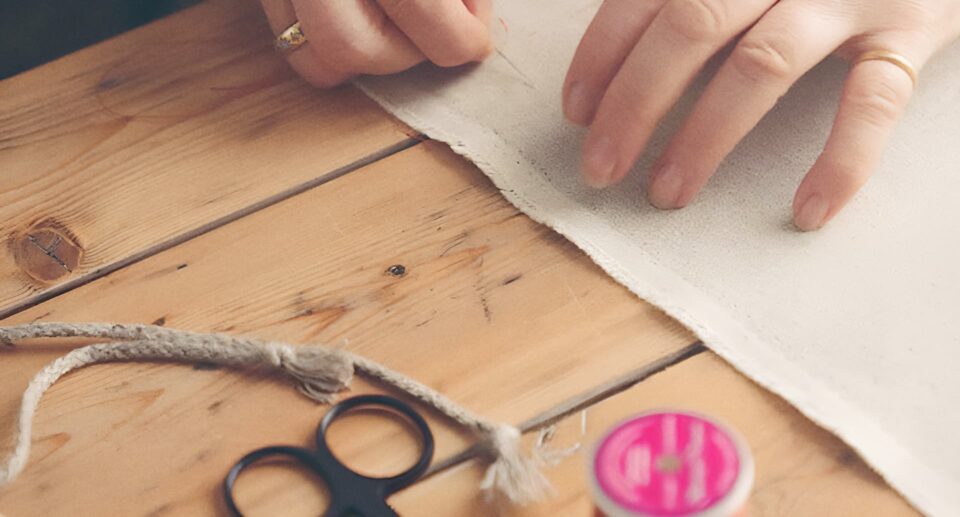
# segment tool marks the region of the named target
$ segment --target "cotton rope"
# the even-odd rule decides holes
[[[33,419],[42,395],[61,377],[71,371],[96,363],[130,361],[157,361],[202,362],[238,368],[269,366],[295,379],[301,392],[319,403],[330,403],[338,392],[348,389],[354,373],[359,373],[406,393],[435,409],[479,436],[481,445],[492,461],[480,485],[488,494],[499,495],[516,504],[524,504],[542,499],[551,492],[550,484],[539,468],[551,462],[543,449],[544,441],[541,437],[532,455],[524,455],[520,431],[515,426],[490,422],[475,415],[426,385],[368,359],[346,351],[311,345],[300,346],[221,334],[197,333],[150,325],[95,323],[34,323],[10,327],[0,327],[0,345],[12,347],[19,341],[40,338],[71,338],[75,337],[103,339],[108,342],[79,347],[44,367],[31,381],[24,393],[17,423],[14,449],[0,470],[0,486],[12,482],[25,467],[29,457]]]

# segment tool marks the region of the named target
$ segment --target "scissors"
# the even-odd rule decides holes
[[[363,395],[344,400],[335,405],[328,411],[319,424],[316,437],[317,450],[291,446],[270,446],[252,451],[235,463],[226,476],[223,487],[226,503],[231,514],[240,517],[242,515],[233,498],[233,487],[241,472],[252,464],[269,457],[282,457],[291,458],[320,476],[329,488],[331,501],[323,515],[327,517],[346,517],[350,516],[377,517],[398,516],[386,502],[386,498],[417,480],[428,468],[434,454],[434,439],[426,421],[410,406],[398,399],[383,395]],[[352,409],[378,406],[392,410],[409,419],[421,436],[422,449],[418,461],[406,471],[392,477],[374,478],[357,473],[339,461],[332,452],[325,438],[326,431],[337,418]]]

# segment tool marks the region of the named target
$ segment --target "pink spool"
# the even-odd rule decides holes
[[[619,423],[598,442],[589,456],[588,470],[594,501],[599,511],[608,517],[729,517],[740,514],[748,498],[754,477],[754,462],[745,441],[730,428],[703,415],[682,411],[655,411],[641,414]]]

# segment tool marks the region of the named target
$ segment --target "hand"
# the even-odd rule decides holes
[[[900,117],[914,87],[910,75],[898,66],[882,60],[855,61],[867,51],[884,50],[901,55],[918,68],[937,50],[960,34],[960,0],[606,0],[584,35],[569,70],[564,87],[564,110],[568,120],[591,127],[583,145],[582,166],[587,183],[601,188],[621,180],[637,160],[658,123],[709,58],[733,40],[739,40],[653,169],[648,191],[651,204],[664,209],[680,208],[691,202],[724,158],[802,74],[833,52],[854,63],[846,79],[834,125],[824,149],[797,190],[793,204],[794,223],[803,231],[822,227],[852,198],[870,175],[895,124]]]
[[[308,43],[286,54],[291,66],[310,83],[319,87],[332,87],[360,74],[380,75],[400,72],[428,59],[439,66],[454,66],[482,59],[493,49],[487,24],[491,13],[491,0],[260,0],[274,33],[279,34],[299,19]]]

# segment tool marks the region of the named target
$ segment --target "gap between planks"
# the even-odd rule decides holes
[[[318,187],[326,183],[381,160],[418,145],[427,139],[424,135],[415,135],[365,156],[330,172],[289,188],[258,201],[240,209],[144,249],[127,257],[97,269],[89,273],[58,285],[38,294],[20,301],[0,310],[0,321],[5,319],[134,264],[250,215]]]
[[[624,391],[649,378],[669,368],[708,350],[701,342],[697,341],[659,359],[595,387],[555,406],[519,424],[518,429],[523,433],[541,429],[553,424],[575,413],[586,409]],[[432,464],[425,474],[417,482],[421,482],[434,475],[463,463],[481,455],[483,451],[479,445],[474,445],[461,452]]]
[[[318,177],[289,188],[124,258],[17,303],[0,311],[0,321],[132,265],[250,215],[323,185],[338,178],[413,147],[429,139],[425,135],[417,134],[390,146],[386,147]],[[697,341],[677,351],[595,387],[555,406],[519,424],[518,429],[524,433],[544,428],[626,390],[648,378],[707,350],[701,342]],[[461,452],[433,464],[418,482],[470,460],[482,454],[479,446],[475,445]]]

